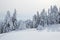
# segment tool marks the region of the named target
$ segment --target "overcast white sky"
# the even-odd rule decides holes
[[[10,9],[11,15],[14,11],[15,8],[17,11],[17,18],[22,20],[31,19],[33,18],[31,17],[35,14],[36,14],[37,9],[39,11],[41,11],[43,8],[48,9],[50,5],[57,5],[59,8],[60,4],[60,0],[0,0],[0,19],[2,19],[3,15],[4,17],[8,9],[9,11]]]

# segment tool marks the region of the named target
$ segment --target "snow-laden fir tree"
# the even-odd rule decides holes
[[[16,10],[15,8],[14,13],[12,17],[13,29],[14,30],[18,28],[17,25],[17,21],[16,14]]]
[[[48,11],[48,20],[49,24],[56,24],[58,20],[57,19],[58,13],[58,9],[56,5],[52,7],[51,5],[51,7]]]
[[[37,25],[36,24],[36,18],[37,20],[36,15],[34,15],[33,18],[33,27],[34,29]]]
[[[40,15],[38,11],[37,12],[37,22],[36,20],[37,27],[39,25],[40,21]]]
[[[48,24],[52,24],[52,17],[51,19],[52,15],[51,17],[52,11],[52,5],[49,10],[48,8],[48,20],[47,24],[50,25]]]
[[[3,26],[3,22],[1,20],[0,25],[0,34],[3,33],[3,29],[4,31]]]
[[[40,20],[39,12],[37,10],[37,15],[34,15],[33,18],[33,28],[37,28],[39,24]]]
[[[45,26],[43,25],[47,25],[47,11],[46,13],[45,9],[43,9],[40,15],[40,25]]]
[[[3,25],[4,25],[3,28],[3,32],[6,32],[10,31],[10,11],[7,11],[7,14],[4,21],[5,21]]]
[[[60,25],[60,9],[59,7],[58,18],[58,22]]]
[[[54,20],[53,18],[54,21],[54,24],[57,24],[58,21],[57,17],[58,19],[58,9],[56,5],[54,6],[53,7],[53,12],[54,18],[53,16]]]

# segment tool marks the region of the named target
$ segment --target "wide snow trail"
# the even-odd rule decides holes
[[[48,32],[44,31],[46,32],[43,31],[41,32],[34,29],[26,29],[28,30],[20,31],[14,31],[9,33],[1,34],[0,35],[0,40],[60,40],[60,32]]]

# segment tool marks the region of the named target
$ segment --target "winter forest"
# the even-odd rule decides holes
[[[30,20],[31,19],[27,20],[21,21],[23,20],[18,21],[16,16],[17,12],[16,14],[16,8],[14,11],[13,16],[10,15],[10,11],[7,11],[6,15],[4,19],[4,21],[0,21],[0,34],[3,33],[5,33],[17,30],[23,30],[35,28],[37,30],[41,31],[45,29],[47,29],[53,31],[60,31],[60,8],[59,8],[55,5],[53,6],[49,6],[51,7],[47,9],[49,10],[47,11],[44,9],[43,8],[41,12],[37,11],[36,14],[35,13],[33,17],[32,18],[34,19]],[[54,25],[55,25],[55,26],[54,27]],[[57,27],[57,25],[58,25],[58,26]]]

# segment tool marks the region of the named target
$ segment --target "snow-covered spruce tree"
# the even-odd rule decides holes
[[[51,7],[48,11],[48,20],[49,24],[56,24],[58,20],[57,19],[58,13],[58,9],[56,5],[52,7],[51,5]]]
[[[58,18],[58,22],[60,25],[60,9],[59,7]]]
[[[47,21],[48,26],[50,24],[52,24],[52,17],[51,19],[52,15],[51,17],[52,11],[52,5],[49,10],[48,8],[48,21],[47,19],[48,23]]]
[[[0,22],[0,34],[3,33],[3,22]]]
[[[16,10],[15,8],[14,13],[12,17],[13,29],[14,30],[18,28],[17,25],[17,21],[16,14]]]
[[[54,18],[53,16],[54,20],[54,24],[57,24],[58,22],[58,9],[56,5],[54,7],[53,5],[53,10]]]
[[[40,18],[39,13],[37,10],[37,15],[34,15],[33,18],[33,28],[37,28],[40,22]]]
[[[40,25],[45,26],[43,25],[47,25],[47,14],[45,10],[46,9],[43,9],[40,15]]]
[[[33,28],[37,27],[36,22],[36,18],[37,20],[36,15],[34,15],[33,18]]]
[[[37,21],[37,27],[39,25],[40,21],[40,15],[38,11],[37,12],[37,19],[36,23]]]
[[[3,28],[3,32],[7,32],[10,31],[10,22],[9,24],[10,20],[10,12],[8,11],[7,10],[7,14],[4,21]]]

